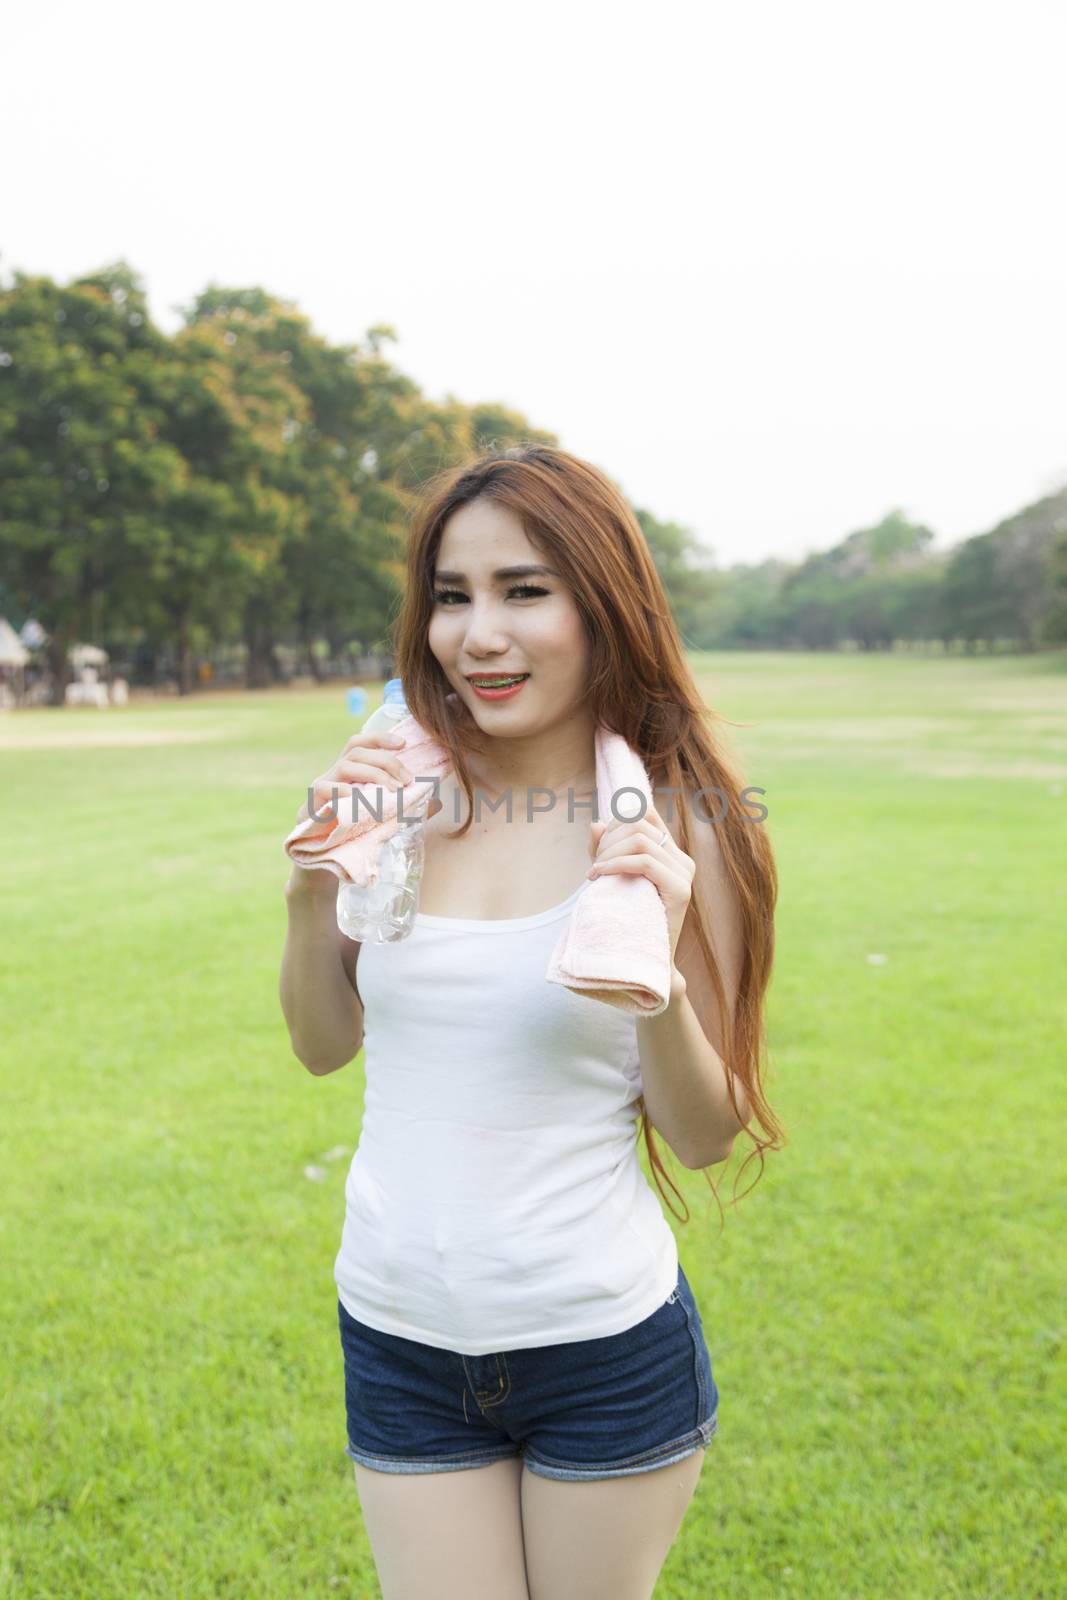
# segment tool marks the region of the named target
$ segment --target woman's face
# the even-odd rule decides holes
[[[551,559],[531,545],[516,514],[483,497],[455,511],[445,525],[435,564],[434,601],[428,636],[429,646],[451,685],[483,731],[502,737],[524,737],[545,729],[570,714],[586,693],[588,672],[588,645],[582,620],[571,594],[555,571],[497,576],[498,569],[525,566],[553,567]],[[478,695],[468,680],[469,675],[530,674],[517,693],[495,700]]]

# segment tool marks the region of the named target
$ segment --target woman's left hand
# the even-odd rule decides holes
[[[638,873],[647,877],[656,887],[664,903],[668,924],[672,968],[684,920],[692,895],[692,885],[696,869],[695,861],[675,842],[667,826],[653,806],[649,805],[643,818],[634,820],[620,820],[614,817],[591,825],[592,840],[591,851],[595,858],[589,876],[593,878],[609,873]],[[658,844],[666,828],[667,836]]]

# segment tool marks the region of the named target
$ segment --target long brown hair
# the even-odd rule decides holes
[[[691,905],[699,944],[710,972],[721,1018],[728,1090],[737,1113],[736,1082],[742,1084],[753,1118],[770,1137],[762,1140],[749,1124],[742,1129],[754,1143],[740,1170],[757,1157],[763,1174],[763,1150],[783,1148],[784,1132],[764,1094],[762,1082],[766,1044],[764,1004],[773,961],[777,875],[766,827],[743,814],[742,776],[715,736],[714,723],[728,720],[706,707],[699,695],[664,590],[640,524],[618,488],[596,467],[553,446],[530,444],[503,449],[491,448],[470,461],[438,473],[423,487],[412,514],[407,553],[407,583],[395,628],[395,659],[409,711],[448,751],[471,812],[451,837],[462,837],[473,821],[474,796],[464,750],[483,753],[491,742],[462,702],[448,704],[451,688],[427,641],[434,604],[434,565],[446,522],[457,509],[482,496],[517,514],[531,543],[553,561],[582,616],[591,649],[590,710],[596,721],[621,735],[644,760],[652,788],[671,786],[681,798],[681,847],[690,853],[689,797],[701,789],[716,792],[723,817],[716,821],[724,864],[739,897],[744,949],[735,1011],[731,1018],[695,880]],[[661,1175],[685,1205],[661,1160],[643,1097],[638,1102],[651,1166],[662,1194]]]

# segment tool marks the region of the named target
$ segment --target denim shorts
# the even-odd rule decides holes
[[[353,1461],[385,1473],[426,1473],[477,1467],[517,1455],[538,1475],[568,1481],[633,1475],[679,1461],[707,1445],[716,1432],[718,1395],[698,1309],[680,1263],[677,1286],[654,1313],[629,1329],[609,1336],[471,1356],[374,1329],[352,1317],[338,1299],[339,1325],[344,1364],[348,1443],[345,1452]]]

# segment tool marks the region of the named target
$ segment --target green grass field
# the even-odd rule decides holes
[[[750,783],[763,786],[782,882],[770,1009],[771,1093],[790,1142],[721,1227],[705,1177],[672,1165],[693,1220],[672,1225],[701,1310],[720,1394],[719,1431],[656,1592],[664,1600],[1009,1600],[1058,1600],[1067,1592],[1064,1272],[1067,1022],[1067,654],[1029,658],[704,655],[695,661],[705,699],[738,725],[727,730]],[[343,1380],[332,1273],[363,1096],[362,1062],[317,1080],[292,1056],[276,990],[286,921],[282,842],[310,783],[355,729],[341,686],[0,715],[4,865],[0,1251],[3,1263],[0,1595],[37,1600],[236,1600],[379,1595],[345,1443]],[[724,1203],[749,1142],[716,1175]]]

